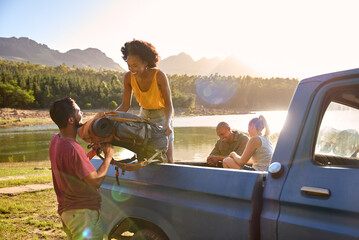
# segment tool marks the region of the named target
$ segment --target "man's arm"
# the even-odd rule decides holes
[[[207,161],[208,165],[213,166],[217,166],[218,162],[223,160],[223,159],[227,157],[223,156],[215,156],[211,155],[207,157]]]
[[[214,148],[211,152],[209,156],[207,157],[207,161],[208,165],[212,166],[216,166],[218,162],[223,160],[226,156],[220,156],[219,146],[218,145],[218,140],[217,143],[216,143]]]
[[[104,151],[105,157],[104,161],[103,162],[99,168],[95,171],[91,172],[89,175],[84,178],[84,181],[90,186],[96,189],[98,189],[101,185],[107,173],[112,157],[114,153],[114,149],[111,144],[107,143],[103,144],[102,145],[102,150]]]

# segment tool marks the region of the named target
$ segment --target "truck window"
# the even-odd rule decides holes
[[[359,95],[357,90],[349,90],[336,95],[329,104],[325,112],[320,126],[315,148],[315,163],[322,166],[354,168],[359,168],[359,120]]]

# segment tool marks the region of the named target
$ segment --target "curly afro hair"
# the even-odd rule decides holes
[[[148,63],[148,67],[151,68],[156,67],[159,60],[159,57],[157,52],[154,46],[150,43],[144,41],[138,40],[134,40],[132,41],[126,42],[122,48],[121,49],[122,54],[124,55],[122,57],[126,62],[129,55],[134,55],[139,56],[142,60],[147,62]]]

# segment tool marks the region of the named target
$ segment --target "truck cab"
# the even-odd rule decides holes
[[[144,236],[148,239],[305,239],[357,239],[359,235],[359,183],[359,160],[357,155],[359,147],[359,69],[327,74],[303,80],[299,83],[289,108],[286,121],[278,139],[270,167],[268,172],[237,170],[209,167],[204,163],[188,164],[152,164],[133,172],[127,172],[119,177],[119,185],[116,181],[114,168],[110,168],[100,190],[102,195],[102,212],[105,231],[112,239],[123,239],[125,232],[133,233],[132,240],[139,236]],[[93,158],[92,162],[95,167],[100,167],[101,160]]]
[[[282,175],[276,178],[269,175],[266,182],[263,197],[263,211],[261,215],[261,239],[356,239],[359,235],[359,217],[358,213],[359,187],[357,183],[359,172],[357,151],[359,147],[359,69],[352,70],[323,75],[303,80],[299,84],[292,100],[284,127],[281,133],[271,162],[279,162],[284,170]]]

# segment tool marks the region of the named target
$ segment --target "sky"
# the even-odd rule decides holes
[[[209,58],[218,57],[222,59],[231,56],[236,57],[239,61],[255,70],[263,77],[287,77],[301,79],[325,73],[351,69],[359,67],[359,13],[359,1],[355,0],[222,0],[213,1],[209,0],[83,0],[0,0],[0,37],[27,37],[60,52],[66,52],[71,49],[86,49],[90,47],[99,49],[127,70],[127,64],[122,60],[120,50],[124,43],[133,39],[145,40],[153,44],[162,59],[184,52],[190,55],[195,61],[203,57]]]

